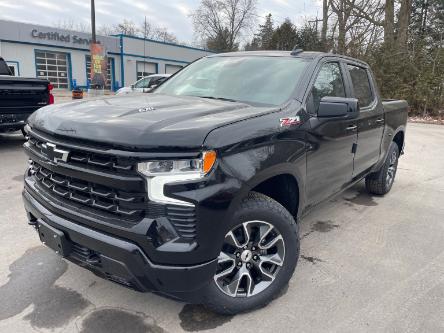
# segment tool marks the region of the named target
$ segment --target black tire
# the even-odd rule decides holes
[[[215,278],[212,279],[203,291],[203,302],[206,307],[217,313],[225,315],[231,315],[248,311],[260,308],[266,305],[281,294],[280,293],[287,285],[296,267],[299,255],[299,246],[298,225],[293,217],[281,204],[267,196],[256,192],[252,192],[244,199],[227,229],[227,233],[232,230],[247,223],[254,223],[262,221],[268,225],[271,225],[283,239],[281,247],[285,250],[282,262],[274,278],[270,284],[256,294],[248,296],[234,296],[230,296],[223,292],[216,282]],[[264,244],[265,240],[260,243]],[[251,264],[251,268],[255,263]]]
[[[370,174],[366,176],[365,181],[367,191],[372,194],[379,195],[384,195],[388,193],[391,189],[396,175],[397,168],[399,155],[399,150],[398,145],[393,141],[390,146],[387,154],[386,159],[379,171]]]

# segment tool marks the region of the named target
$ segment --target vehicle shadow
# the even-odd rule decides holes
[[[0,135],[0,152],[5,151],[9,151],[14,150],[21,147],[24,143],[26,141],[22,134],[19,132],[13,132],[15,133],[1,134]]]

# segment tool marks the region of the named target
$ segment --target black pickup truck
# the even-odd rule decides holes
[[[5,132],[11,132],[23,129],[27,119],[33,112],[42,107],[54,103],[54,98],[51,92],[53,88],[48,80],[42,79],[14,77],[9,69],[6,62],[0,56],[0,133]]]
[[[29,168],[26,172],[23,197],[30,224],[38,231],[41,241],[61,255],[107,279],[140,291],[152,291],[190,302],[201,303],[220,313],[236,313],[261,307],[271,301],[288,282],[294,272],[299,256],[298,220],[313,207],[364,178],[369,193],[382,196],[390,191],[396,174],[398,158],[403,151],[408,107],[405,101],[381,101],[370,67],[366,63],[340,55],[297,51],[296,52],[245,52],[213,55],[194,62],[151,93],[99,99],[45,107],[32,115],[26,128],[29,138],[24,147],[29,157]]]

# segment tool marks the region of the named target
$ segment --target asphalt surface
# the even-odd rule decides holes
[[[183,331],[242,332],[444,332],[444,126],[408,124],[406,153],[400,161],[397,177],[392,191],[384,197],[372,197],[366,194],[362,183],[322,205],[301,221],[301,258],[295,273],[287,289],[266,308],[251,313],[229,317],[216,316],[201,307],[183,304],[151,294],[141,294],[100,279],[89,272],[63,260],[39,243],[37,235],[27,224],[21,200],[22,175],[28,161],[21,148],[24,139],[19,135],[0,135],[0,332],[179,332]]]

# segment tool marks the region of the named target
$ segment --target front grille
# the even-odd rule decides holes
[[[91,218],[127,228],[131,228],[145,218],[156,219],[162,217],[167,218],[180,237],[190,241],[196,238],[197,228],[197,221],[195,207],[189,207],[174,205],[165,205],[149,201],[147,192],[145,179],[139,174],[134,166],[138,163],[135,160],[122,154],[114,156],[107,154],[108,149],[103,149],[104,153],[100,153],[101,149],[96,146],[84,146],[76,145],[59,140],[46,139],[46,134],[29,130],[29,139],[25,146],[25,150],[31,159],[30,173],[38,193],[44,200],[69,211],[81,212]],[[53,155],[56,149],[59,155]],[[53,151],[47,151],[50,146]],[[64,152],[61,157],[60,151]]]
[[[134,168],[135,162],[130,159],[125,159],[105,154],[97,154],[92,152],[88,152],[80,149],[70,149],[69,162],[72,165],[82,167],[87,167],[99,171],[123,173],[124,174],[134,174]],[[36,137],[30,137],[28,142],[31,150],[40,155],[46,155],[43,146],[46,142]]]
[[[140,220],[144,216],[146,204],[146,194],[142,193],[130,193],[104,186],[84,181],[53,172],[34,162],[31,171],[35,176],[36,181],[39,188],[49,192],[60,199],[74,202],[83,206],[87,206],[93,209],[110,213],[122,219],[135,221]]]

